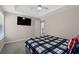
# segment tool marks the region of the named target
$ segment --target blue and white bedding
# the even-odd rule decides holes
[[[26,47],[29,48],[30,51],[34,54],[65,54],[66,52],[68,40],[66,39],[61,38],[49,35],[44,35],[46,36],[42,36],[38,38],[39,37],[33,38],[28,39],[25,43],[26,43]]]

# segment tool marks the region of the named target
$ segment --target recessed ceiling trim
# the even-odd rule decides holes
[[[49,13],[54,12],[54,11],[59,9],[65,7],[65,5],[62,6],[52,10],[49,10],[48,12],[40,14],[38,17],[40,17],[44,16]]]
[[[44,8],[43,9],[39,11],[37,10],[37,7],[38,5],[25,5],[22,7],[22,5],[3,5],[2,7],[4,7],[4,11],[6,11],[6,12],[15,13],[15,14],[22,14],[22,15],[26,15],[27,16],[28,15],[28,16],[36,17],[36,18],[41,18],[41,16],[45,16],[46,14],[50,13],[65,6],[64,5],[44,5],[42,7],[47,7],[48,9],[45,9]],[[19,8],[15,6],[21,6],[17,11],[16,8]],[[30,7],[33,7],[33,9],[30,9]],[[22,10],[20,10],[21,8]],[[19,9],[20,11],[18,11]],[[22,8],[23,8],[23,9]],[[28,11],[27,10],[28,10]]]

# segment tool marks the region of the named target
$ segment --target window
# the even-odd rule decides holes
[[[2,12],[0,12],[0,41],[4,36],[4,16]]]

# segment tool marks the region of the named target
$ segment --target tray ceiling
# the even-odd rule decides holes
[[[37,9],[37,5],[4,5],[2,6],[4,10],[4,11],[12,13],[15,13],[25,15],[34,17],[38,17],[43,16],[47,14],[60,8],[64,7],[64,5],[42,5],[43,7],[47,7],[49,9],[45,9],[43,8],[40,10]]]

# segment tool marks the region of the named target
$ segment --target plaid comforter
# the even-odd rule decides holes
[[[49,35],[44,35],[46,36],[42,36],[38,38],[39,37],[33,38],[28,39],[25,43],[26,43],[26,47],[29,48],[30,51],[34,54],[65,54],[66,52],[68,40],[66,39],[61,38]]]

